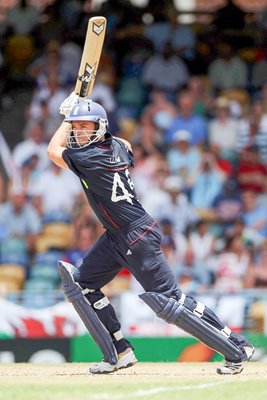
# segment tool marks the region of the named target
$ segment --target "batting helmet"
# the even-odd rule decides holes
[[[82,102],[75,105],[74,106],[71,110],[70,114],[66,119],[65,117],[65,121],[69,122],[76,121],[90,121],[98,123],[100,118],[106,121],[106,124],[108,124],[107,116],[106,112],[103,107],[99,104],[90,100],[86,100]]]
[[[79,131],[72,129],[67,139],[67,143],[68,147],[72,148],[83,147],[87,146],[95,142],[105,135],[107,131],[108,121],[106,112],[103,107],[99,104],[90,100],[84,100],[84,101],[73,106],[69,116],[65,118],[66,122],[84,121],[85,122],[93,122],[97,124],[97,129],[92,131],[88,130],[84,130]]]

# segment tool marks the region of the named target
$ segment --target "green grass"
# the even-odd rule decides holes
[[[243,374],[235,376],[220,376],[215,373],[216,363],[154,363],[150,364],[141,363],[132,368],[110,375],[93,376],[88,373],[88,364],[83,364],[45,365],[45,366],[22,364],[0,366],[0,400],[110,400],[197,400],[201,399],[210,400],[267,400],[267,364],[261,363],[251,363],[246,365]]]

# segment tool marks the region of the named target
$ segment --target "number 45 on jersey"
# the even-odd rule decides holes
[[[119,172],[115,172],[113,181],[112,192],[111,200],[114,202],[125,200],[131,204],[133,205],[133,201],[132,200],[135,196],[128,191],[123,182],[121,179]],[[125,170],[125,174],[127,179],[127,182],[131,190],[134,190],[134,185],[131,179],[130,180],[130,175],[128,170]],[[118,194],[118,189],[120,189],[120,193],[123,192],[121,193],[123,194]]]

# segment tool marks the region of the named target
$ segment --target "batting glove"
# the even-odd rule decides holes
[[[84,100],[84,99],[75,94],[74,90],[61,104],[59,108],[59,112],[66,117],[69,117],[71,110],[74,106]]]

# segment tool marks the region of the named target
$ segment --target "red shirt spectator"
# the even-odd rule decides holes
[[[258,153],[253,147],[252,149],[247,149],[242,152],[237,170],[237,179],[239,186],[242,191],[250,190],[261,194],[264,190],[264,181],[267,175],[267,167],[260,161]]]

